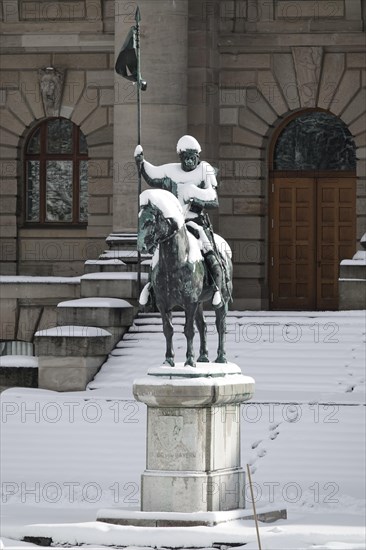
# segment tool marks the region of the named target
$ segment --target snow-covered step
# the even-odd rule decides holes
[[[95,375],[113,346],[113,338],[110,332],[99,327],[68,325],[40,331],[35,334],[35,349],[39,365],[39,388],[50,389],[58,391],[69,391],[84,390],[87,384]]]
[[[127,301],[122,299],[107,297],[90,297],[60,302],[57,307],[57,324],[61,326],[64,325],[78,325],[100,327],[129,327],[133,321],[135,308]]]
[[[81,297],[107,297],[118,298],[137,301],[138,297],[138,280],[137,273],[133,272],[110,273],[104,272],[106,273],[92,273],[81,276]],[[141,273],[141,280],[144,285],[147,281],[149,276],[145,273]]]
[[[87,260],[84,265],[84,273],[107,272],[116,272],[125,271],[126,265],[121,259],[115,258],[113,259],[109,259],[101,260],[103,259],[95,260]]]
[[[112,233],[106,238],[106,242],[110,249],[115,249],[122,248],[132,250],[137,250],[137,233]]]
[[[294,317],[284,314],[272,312],[267,316],[262,313],[246,312],[230,312],[227,321],[227,352],[228,360],[238,364],[244,373],[254,377],[256,381],[256,392],[254,400],[275,402],[312,401],[323,402],[327,399],[335,403],[358,403],[363,401],[365,390],[365,325],[364,316],[359,312],[341,312],[318,314],[296,313]],[[142,363],[147,370],[164,362],[165,339],[159,314],[143,313],[136,317],[133,324],[112,352],[90,386],[94,388],[116,388],[131,384],[136,374],[129,365]],[[185,361],[186,341],[183,332],[184,312],[173,312],[175,361]],[[207,333],[209,357],[214,359],[217,346],[217,335],[213,312],[206,312],[205,316],[208,323]],[[199,339],[196,333],[194,346],[198,354]]]
[[[135,309],[130,303],[125,300],[115,298],[103,297],[95,298],[83,298],[76,300],[72,300],[59,303],[57,307],[57,323],[59,326],[68,325],[74,325],[100,327],[104,328],[112,334],[111,346],[115,345],[130,326],[133,321]]]
[[[111,333],[103,328],[86,326],[66,325],[68,326],[59,326],[49,329],[39,331],[35,333],[35,345],[36,355],[41,356],[51,355],[56,357],[61,356],[82,356],[105,355],[110,352],[111,342]]]

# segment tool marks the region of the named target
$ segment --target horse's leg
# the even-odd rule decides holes
[[[203,312],[203,304],[204,303],[200,302],[197,309],[195,321],[199,332],[200,338],[200,353],[199,357],[197,361],[200,362],[209,362],[207,344],[207,327]]]
[[[184,332],[187,342],[187,346],[186,359],[185,366],[195,366],[194,359],[193,343],[194,335],[194,322],[196,315],[197,308],[198,304],[194,303],[192,304],[188,304],[185,308],[185,321]]]
[[[172,318],[171,311],[165,311],[160,310],[162,317],[163,327],[163,331],[165,336],[166,342],[166,352],[164,364],[167,365],[174,366],[174,360],[173,337],[173,333],[174,331],[172,323]]]
[[[225,348],[226,332],[226,317],[228,309],[228,304],[226,301],[221,307],[215,310],[216,318],[216,326],[218,334],[218,344],[217,357],[215,360],[216,363],[227,363]]]

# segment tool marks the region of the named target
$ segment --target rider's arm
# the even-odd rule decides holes
[[[178,197],[180,201],[186,203],[191,202],[191,204],[197,206],[201,208],[210,209],[219,207],[217,194],[215,188],[211,186],[203,189],[193,184],[182,184],[178,186]]]
[[[155,166],[150,163],[144,159],[142,146],[138,145],[135,150],[134,154],[136,163],[141,172],[141,174],[148,185],[152,187],[166,190],[176,194],[176,190],[174,182],[166,175],[166,165],[159,166]]]

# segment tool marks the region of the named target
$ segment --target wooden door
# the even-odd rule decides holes
[[[310,310],[321,309],[338,309],[338,272],[341,259],[352,257],[355,247],[355,178],[274,177],[272,181],[270,212],[270,309]]]
[[[352,258],[355,251],[356,229],[355,194],[355,178],[320,178],[316,181],[317,195],[317,302],[317,309],[324,310],[333,310],[338,308],[338,288],[339,264],[342,259]]]

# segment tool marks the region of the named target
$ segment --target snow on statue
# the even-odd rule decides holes
[[[185,135],[177,142],[177,152],[180,158],[181,163],[171,163],[159,166],[155,166],[144,159],[142,147],[138,145],[135,150],[135,160],[146,182],[152,187],[160,188],[171,192],[177,197],[184,210],[187,229],[197,238],[209,272],[213,279],[216,289],[212,302],[214,307],[220,307],[222,303],[220,291],[223,281],[222,261],[218,253],[209,218],[204,209],[218,208],[216,171],[208,162],[200,160],[201,146],[193,136]]]
[[[225,344],[225,327],[228,304],[231,299],[232,285],[232,274],[231,251],[227,243],[213,232],[211,224],[205,209],[218,207],[217,184],[214,168],[208,163],[200,160],[201,147],[193,136],[184,136],[178,141],[177,150],[182,162],[155,166],[145,160],[141,146],[136,147],[135,158],[141,174],[149,185],[155,189],[145,191],[141,194],[140,201],[138,248],[154,254],[152,263],[151,282],[146,285],[140,296],[140,304],[146,304],[152,289],[157,306],[162,316],[166,345],[165,363],[174,366],[174,352],[172,344],[173,329],[171,321],[171,311],[176,306],[182,307],[185,312],[186,320],[184,331],[187,341],[186,365],[194,365],[193,341],[195,321],[199,331],[201,344],[198,362],[205,362],[209,361],[206,340],[206,328],[203,313],[203,302],[211,299],[216,313],[216,324],[219,340],[216,362],[226,363]]]

